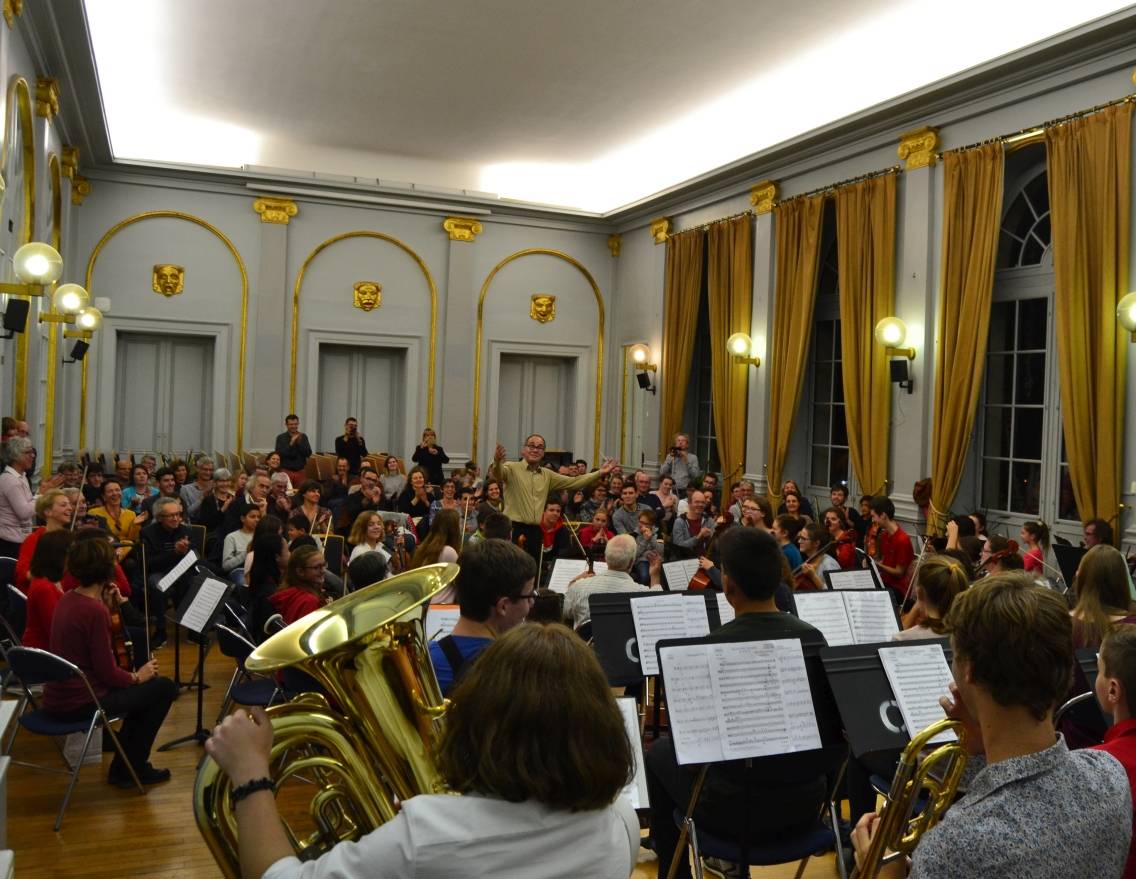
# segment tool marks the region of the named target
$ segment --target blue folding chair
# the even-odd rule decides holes
[[[36,648],[16,647],[8,650],[8,659],[14,673],[24,688],[26,697],[33,710],[24,712],[19,718],[19,725],[35,734],[56,737],[85,732],[83,749],[70,772],[70,780],[54,826],[54,831],[59,831],[80,771],[89,750],[95,729],[102,727],[110,737],[119,756],[141,794],[147,793],[125,753],[118,737],[111,725],[122,718],[109,716],[101,705],[86,676],[76,665],[50,652]],[[64,682],[79,677],[87,689],[93,708],[89,717],[73,720],[59,720],[38,707],[28,687],[43,684]],[[63,774],[68,772],[35,764],[21,763],[30,767]]]
[[[216,634],[218,646],[222,653],[235,660],[235,669],[224,697],[216,723],[220,723],[228,713],[234,703],[251,706],[267,707],[279,700],[286,701],[283,692],[274,679],[255,677],[245,669],[245,661],[255,648],[254,644],[242,634],[223,624],[216,624],[214,628]]]

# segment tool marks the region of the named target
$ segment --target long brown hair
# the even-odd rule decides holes
[[[437,512],[426,537],[417,546],[411,560],[411,567],[415,568],[436,563],[444,546],[449,546],[459,552],[462,544],[461,525],[457,509],[448,509]]]
[[[1113,628],[1112,616],[1127,615],[1131,607],[1130,577],[1124,557],[1116,548],[1106,544],[1091,547],[1081,561],[1074,579],[1073,588],[1078,600],[1073,612],[1075,628],[1079,629],[1080,639],[1085,647],[1096,647]]]
[[[927,617],[923,625],[940,636],[946,632],[945,618],[955,598],[969,586],[969,578],[962,564],[958,560],[946,555],[934,555],[927,558],[919,568],[916,589],[921,590],[926,603],[930,604],[938,613],[940,617]]]
[[[625,726],[600,665],[584,641],[563,625],[529,624],[514,628],[496,640],[478,659],[454,691],[438,756],[439,769],[453,791],[475,793],[515,802],[534,800],[553,809],[572,811],[599,809],[609,806],[633,774],[633,757]]]

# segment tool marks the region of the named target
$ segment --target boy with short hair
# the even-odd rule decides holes
[[[1127,773],[1134,800],[1136,800],[1136,625],[1120,625],[1104,638],[1100,649],[1095,687],[1096,696],[1103,710],[1113,716],[1113,726],[1106,732],[1103,743],[1095,748],[1110,754],[1119,761]],[[1130,850],[1123,875],[1124,879],[1136,879],[1136,842]],[[1134,839],[1136,839],[1136,821],[1134,821]]]

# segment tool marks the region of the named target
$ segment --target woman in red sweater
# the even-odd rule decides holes
[[[60,581],[63,575],[65,554],[73,539],[73,532],[61,530],[45,533],[38,541],[30,565],[31,580],[27,595],[27,616],[22,641],[22,646],[43,649],[49,649],[52,618],[63,591]]]
[[[66,555],[66,569],[80,584],[59,599],[51,624],[50,648],[52,652],[76,665],[83,671],[100,702],[109,713],[124,718],[119,738],[130,764],[144,784],[153,784],[170,779],[169,770],[155,768],[149,762],[150,750],[177,691],[172,680],[159,676],[157,662],[149,659],[137,672],[127,671],[116,665],[111,643],[111,620],[104,598],[104,590],[121,603],[114,581],[115,553],[109,542],[98,540],[84,540],[72,543]],[[62,720],[75,720],[89,717],[93,707],[86,687],[80,679],[76,678],[67,681],[47,683],[44,690],[44,709]],[[109,766],[108,783],[128,789],[134,782],[117,753]]]
[[[43,519],[46,524],[33,530],[21,544],[14,575],[14,583],[22,591],[27,593],[30,583],[30,564],[38,542],[44,533],[69,529],[71,524],[73,509],[73,505],[63,491],[58,489],[47,490],[37,498],[35,504],[36,517]]]

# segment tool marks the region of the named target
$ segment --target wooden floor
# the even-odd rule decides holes
[[[200,836],[192,815],[192,792],[196,766],[203,752],[193,742],[153,756],[154,765],[172,770],[172,781],[150,788],[147,796],[111,787],[104,780],[110,755],[104,755],[102,766],[84,766],[59,834],[51,830],[66,787],[66,777],[15,765],[9,769],[7,815],[8,845],[15,853],[16,876],[23,879],[150,877],[218,877],[222,876]],[[204,716],[207,727],[215,717],[232,669],[231,661],[214,651],[207,660]],[[194,692],[186,691],[173,705],[158,739],[158,745],[194,730],[196,707]],[[20,731],[12,751],[12,759],[61,766],[59,755],[50,740]],[[804,876],[828,878],[837,875],[833,855],[811,860]],[[641,849],[641,860],[633,875],[638,879],[656,876],[656,863],[651,853]],[[774,868],[754,869],[751,875],[771,879],[794,876],[795,864]],[[172,675],[173,649],[170,645],[156,653],[163,674]],[[182,645],[183,676],[188,678],[197,655]]]

